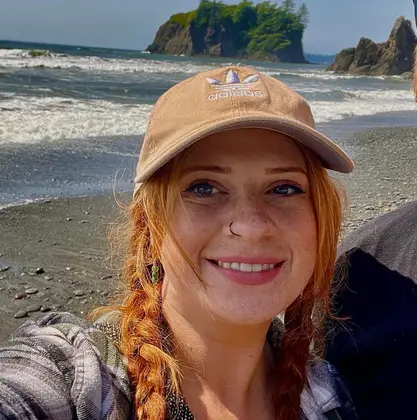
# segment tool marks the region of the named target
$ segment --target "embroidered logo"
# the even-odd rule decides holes
[[[208,96],[208,100],[215,100],[227,98],[232,96],[239,97],[264,97],[264,92],[260,90],[252,90],[253,86],[258,82],[259,76],[255,74],[251,75],[247,77],[243,80],[241,80],[238,74],[233,70],[229,70],[226,76],[226,80],[227,81],[223,82],[217,79],[211,78],[206,79],[209,84],[220,93],[214,93]]]

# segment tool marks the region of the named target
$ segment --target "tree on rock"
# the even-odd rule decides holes
[[[309,19],[309,15],[307,7],[305,3],[302,3],[300,7],[297,12],[297,15],[299,20],[305,27],[308,25]]]
[[[293,13],[294,11],[295,13],[295,1],[293,0],[284,0],[282,6],[285,10]]]

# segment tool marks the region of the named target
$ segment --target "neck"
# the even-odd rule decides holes
[[[182,384],[183,392],[189,401],[189,394],[197,394],[200,401],[208,394],[216,396],[219,403],[234,411],[240,411],[254,400],[265,399],[268,372],[272,363],[270,350],[266,343],[266,335],[271,322],[255,325],[237,325],[216,319],[210,314],[200,310],[198,316],[194,310],[193,315],[185,313],[167,302],[164,305],[164,313],[175,338],[175,355],[181,364],[183,377]]]

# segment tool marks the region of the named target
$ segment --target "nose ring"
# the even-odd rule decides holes
[[[229,229],[230,233],[234,236],[239,236],[237,237],[242,236],[238,234],[233,231],[232,228],[233,223],[232,221],[229,225]]]

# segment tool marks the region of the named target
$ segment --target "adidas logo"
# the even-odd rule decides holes
[[[252,90],[253,84],[254,86],[259,79],[259,75],[254,74],[247,77],[243,80],[241,80],[238,74],[233,70],[229,70],[229,72],[227,73],[225,82],[212,78],[206,78],[207,82],[215,89],[221,93],[214,93],[208,96],[208,100],[215,100],[227,98],[232,96],[237,97],[261,97],[265,96],[263,91],[259,90]]]

